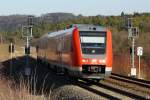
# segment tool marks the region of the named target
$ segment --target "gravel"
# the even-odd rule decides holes
[[[55,90],[52,94],[51,99],[54,100],[95,100],[106,99],[104,98],[99,96],[92,93],[81,88],[77,86],[71,85],[65,85],[67,86],[60,87],[56,89]]]

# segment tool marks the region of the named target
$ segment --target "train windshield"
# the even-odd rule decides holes
[[[81,31],[80,33],[80,37],[82,52],[84,54],[105,54],[106,44],[106,32],[89,32]]]

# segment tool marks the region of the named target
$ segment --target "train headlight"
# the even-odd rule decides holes
[[[88,60],[84,59],[82,59],[83,64],[84,63],[88,62]]]
[[[106,63],[106,61],[104,60],[99,60],[99,63]]]
[[[102,60],[102,63],[106,63],[106,61],[104,60]]]

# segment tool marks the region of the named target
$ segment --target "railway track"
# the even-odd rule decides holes
[[[139,79],[126,76],[120,75],[113,73],[112,73],[110,77],[110,78],[118,80],[125,82],[131,83],[141,86],[148,88],[150,88],[150,81]]]
[[[121,100],[117,97],[107,93],[109,91],[105,91],[107,90],[103,88],[104,89],[97,87],[100,89],[94,89],[96,88],[91,85],[85,82],[80,80],[81,81],[75,82],[75,86],[76,85],[82,88],[95,94],[103,97],[107,99],[110,99]]]
[[[112,83],[107,84],[104,79],[104,82],[96,83],[98,82],[88,81],[90,80],[86,81],[88,80],[84,81],[79,81],[77,84],[81,87],[96,94],[106,98],[109,99],[117,99],[115,100],[125,99],[129,100],[134,99],[141,99],[139,100],[149,99],[149,96],[148,95],[146,96],[141,95],[134,93],[133,92],[122,88],[116,87],[117,86],[110,84]]]
[[[141,98],[139,99],[150,99],[150,88],[149,88],[150,86],[149,81],[138,79],[128,77],[115,74],[113,74],[108,78],[107,78],[103,81],[100,82],[103,84],[105,84],[115,88],[120,88],[118,89],[123,90],[127,92],[131,95],[129,96],[137,99]],[[129,95],[127,93],[125,94]]]
[[[120,75],[115,74],[113,73],[110,77],[105,79],[106,80],[103,80],[99,83],[93,81],[87,80],[83,80],[78,82],[78,85],[83,88],[96,94],[104,97],[108,99],[129,99],[127,100],[132,99],[138,99],[142,100],[146,99],[150,99],[150,83],[149,81],[133,78],[128,77]]]

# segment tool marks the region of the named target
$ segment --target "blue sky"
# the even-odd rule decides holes
[[[80,14],[88,16],[91,15],[117,15],[121,13],[123,10],[125,13],[142,12],[150,12],[150,0],[1,0],[0,5],[0,15],[4,15],[19,14],[33,14],[38,16],[42,14],[48,13],[59,12],[68,12],[73,13],[76,15]]]

